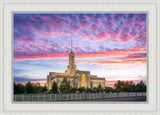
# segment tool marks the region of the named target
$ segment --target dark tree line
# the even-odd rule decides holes
[[[71,87],[70,83],[71,82],[66,79],[68,78],[64,78],[59,87],[58,86],[56,82],[53,82],[52,89],[49,91],[47,91],[47,87],[45,86],[41,86],[40,83],[31,83],[29,80],[25,85],[21,84],[15,84],[14,82],[14,94],[18,94],[29,93],[27,94],[34,93],[65,93],[77,93],[75,92],[82,93],[99,93],[104,92],[108,93],[113,92],[146,92],[146,85],[141,81],[137,84],[136,84],[132,81],[122,81],[118,80],[114,85],[114,88],[110,87],[105,87],[105,89],[103,89],[100,83],[97,87],[91,88],[80,87],[80,88]]]
[[[110,87],[106,87],[105,90],[107,92],[146,92],[146,86],[143,81],[140,81],[140,82],[136,84],[132,81],[122,81],[118,80],[114,85],[115,88],[114,89]]]
[[[110,87],[105,87],[105,89],[102,88],[101,84],[98,85],[98,87],[94,87],[93,89],[91,88],[79,87],[81,88],[73,88],[70,86],[70,82],[66,80],[68,79],[64,78],[60,85],[59,89],[58,86],[56,82],[53,83],[52,90],[53,93],[58,93],[58,91],[61,93],[76,93],[78,91],[80,93],[84,93],[82,92],[89,93],[93,93],[108,92],[106,93],[113,92],[146,92],[146,85],[142,82],[144,81],[141,81],[137,84],[136,84],[132,81],[122,81],[118,80],[114,85],[114,88]]]
[[[33,93],[37,93],[46,92],[47,91],[47,87],[45,86],[41,86],[40,83],[35,83],[35,84],[30,82],[29,80],[25,85],[18,83],[20,84],[15,84],[14,82],[14,94],[20,94],[29,93],[27,94]]]

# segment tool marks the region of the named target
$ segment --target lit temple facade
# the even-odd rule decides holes
[[[73,89],[73,87],[80,88],[80,87],[91,88],[98,87],[99,84],[101,84],[102,88],[105,88],[105,78],[99,78],[95,75],[91,75],[90,72],[91,71],[85,71],[79,70],[76,68],[75,61],[75,55],[73,51],[72,50],[72,40],[71,43],[71,52],[69,54],[69,65],[67,66],[67,70],[65,70],[65,73],[59,73],[53,72],[49,72],[49,75],[47,75],[47,81],[46,85],[48,89],[48,90],[52,89],[52,85],[54,81],[57,83],[58,87],[59,87],[61,83],[65,76],[70,82],[70,86],[71,85]]]

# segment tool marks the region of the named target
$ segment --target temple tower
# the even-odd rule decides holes
[[[64,72],[68,74],[73,74],[76,70],[75,60],[75,56],[74,53],[72,49],[72,39],[71,41],[71,52],[69,54],[69,65],[67,66],[67,70]]]

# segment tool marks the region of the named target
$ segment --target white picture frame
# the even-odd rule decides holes
[[[160,114],[160,110],[157,108],[160,108],[160,77],[159,79],[160,73],[159,74],[160,67],[160,33],[159,35],[160,27],[160,10],[159,8],[160,4],[160,0],[149,0],[147,1],[143,0],[139,1],[135,0],[119,0],[115,1],[111,0],[103,1],[105,0],[87,0],[89,1],[81,0],[58,0],[60,1],[52,0],[39,1],[33,0],[26,1],[24,0],[2,0],[0,3],[1,8],[0,17],[0,23],[1,27],[0,32],[0,50],[1,54],[0,79],[0,114],[4,115],[13,114],[58,114],[107,114],[128,115],[132,114],[136,115],[147,114],[156,115]],[[148,56],[148,76],[147,93],[148,91],[147,102],[149,103],[123,103],[125,102],[119,103],[85,103],[74,102],[70,103],[12,103],[12,96],[13,90],[12,92],[13,85],[12,76],[13,72],[12,67],[13,69],[12,63],[13,51],[12,53],[13,48],[12,41],[13,34],[12,27],[13,27],[12,22],[12,12],[66,12],[70,13],[75,12],[118,12],[118,13],[123,12],[123,13],[128,12],[148,12],[148,27],[147,32],[148,46],[147,58]]]

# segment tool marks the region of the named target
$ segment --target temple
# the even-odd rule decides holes
[[[90,71],[86,71],[80,70],[77,69],[75,63],[75,55],[72,49],[72,39],[71,42],[71,52],[69,54],[69,65],[67,66],[67,70],[65,70],[65,73],[49,72],[49,75],[47,75],[47,81],[46,85],[48,89],[48,90],[52,89],[52,85],[54,81],[57,83],[58,87],[59,87],[64,77],[66,77],[70,82],[71,87],[74,88],[72,87],[81,88],[79,87],[91,88],[98,87],[99,84],[101,84],[102,88],[105,88],[105,78],[101,78],[96,76],[97,75],[92,75],[91,76]]]

